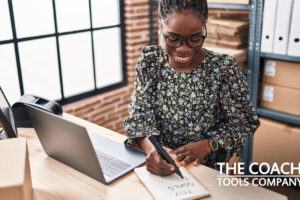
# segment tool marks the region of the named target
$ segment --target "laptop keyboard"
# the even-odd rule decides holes
[[[120,160],[102,152],[96,150],[96,154],[99,160],[102,170],[105,176],[112,177],[130,167],[131,165]]]

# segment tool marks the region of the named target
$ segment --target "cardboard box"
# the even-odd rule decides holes
[[[206,2],[211,3],[217,3],[232,4],[249,4],[250,2],[250,0],[209,0]]]
[[[224,47],[227,48],[225,47],[236,49],[238,49],[247,47],[247,43],[242,43],[238,41],[223,40],[210,38],[206,38],[205,41],[205,43],[209,45],[212,44],[214,46]]]
[[[276,60],[266,59],[264,63],[264,69],[263,82],[270,84],[286,87],[300,90],[300,63],[285,62],[283,61]]]
[[[279,86],[266,83],[263,83],[262,89],[261,106],[267,108],[278,111],[300,116],[300,90],[289,88]]]
[[[252,161],[260,163],[265,162],[269,163],[271,166],[275,161],[279,165],[285,162],[293,162],[297,167],[300,160],[300,147],[299,143],[300,139],[300,128],[291,126],[264,118],[260,118],[261,125],[257,130],[254,135],[253,146],[253,154]],[[286,171],[290,169],[289,167],[283,169]]]
[[[7,200],[31,200],[33,195],[32,186],[31,175],[30,171],[29,158],[26,140],[25,138],[16,138],[12,139],[0,140],[1,163],[0,166],[0,199]]]
[[[211,35],[221,35],[217,38],[222,38],[222,35],[233,36],[240,38],[238,37],[243,37],[248,34],[249,25],[249,21],[243,20],[224,19],[210,18],[210,20],[209,18],[206,25],[207,27],[208,36]]]
[[[227,48],[215,47],[209,46],[206,44],[204,44],[204,48],[211,50],[220,54],[225,54],[231,56],[235,58],[239,61],[238,65],[241,69],[245,67],[247,63],[247,49],[233,49]]]

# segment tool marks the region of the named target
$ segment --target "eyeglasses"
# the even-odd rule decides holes
[[[165,41],[168,47],[175,48],[182,46],[184,40],[190,48],[198,48],[202,45],[204,41],[207,36],[206,26],[204,24],[204,30],[205,34],[203,35],[200,33],[198,33],[191,35],[187,37],[182,37],[181,35],[173,33],[169,33],[169,35],[165,35],[163,31],[162,26],[161,28],[162,34]]]

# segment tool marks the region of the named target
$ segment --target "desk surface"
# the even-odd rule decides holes
[[[129,199],[148,200],[153,198],[151,196],[133,172],[130,173],[109,185],[105,185],[67,166],[47,156],[44,151],[33,129],[27,128],[19,128],[19,137],[26,137],[28,145],[31,172],[34,196],[34,200],[81,200],[86,199],[90,200],[99,199],[107,199],[111,200],[120,199],[124,200]],[[204,198],[205,200],[212,199],[227,199],[234,200],[247,199],[251,200],[256,199],[260,199],[285,200],[287,197],[260,187],[251,186],[245,187],[241,186],[233,187],[218,186],[217,177],[219,172],[202,165],[197,167],[191,166],[188,168],[193,175],[209,190],[211,196]],[[123,142],[126,138],[125,136],[73,116],[65,113],[64,117],[85,126],[89,132],[104,135],[119,142]]]

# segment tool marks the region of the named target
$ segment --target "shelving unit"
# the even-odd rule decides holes
[[[263,63],[262,60],[266,58],[270,59],[274,59],[291,62],[295,62],[300,63],[300,57],[291,56],[260,52],[261,36],[262,29],[263,11],[263,0],[257,0],[256,16],[255,31],[256,29],[255,46],[255,50],[253,66],[252,88],[251,97],[253,103],[257,111],[258,115],[275,120],[293,125],[300,126],[300,116],[293,115],[264,108],[261,108],[258,104],[259,84],[259,80],[261,69]]]
[[[249,31],[248,44],[247,67],[243,69],[244,74],[246,75],[249,89],[250,96],[252,97],[253,89],[252,87],[253,83],[253,77],[255,57],[255,53],[257,52],[256,45],[256,35],[260,35],[260,32],[256,31],[257,11],[257,0],[251,0],[251,2],[249,5],[241,4],[229,4],[209,3],[208,6],[210,8],[217,8],[234,9],[238,9],[249,10],[250,14],[249,15]],[[252,156],[252,144],[253,138],[249,137],[246,141],[244,148],[240,151],[238,153],[241,161],[245,163],[246,169],[250,165]],[[153,21],[154,23],[153,16],[153,7],[158,5],[158,0],[149,0],[150,22],[150,45],[154,44],[154,34],[157,34],[152,30],[154,30]],[[256,99],[251,98],[253,104],[255,103]]]

